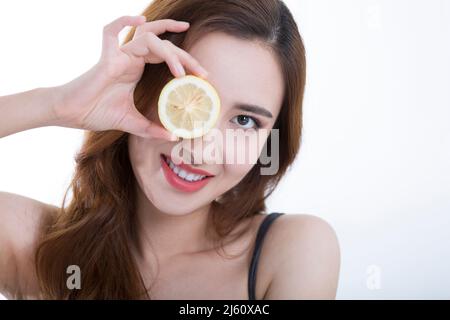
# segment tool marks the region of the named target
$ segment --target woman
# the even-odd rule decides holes
[[[151,3],[141,16],[123,16],[104,27],[101,58],[91,69],[69,83],[54,87],[39,88],[0,98],[0,137],[32,128],[53,125],[87,130],[85,140],[76,158],[75,174],[60,208],[21,196],[3,192],[0,196],[0,291],[11,298],[91,299],[334,299],[337,289],[340,260],[338,240],[332,227],[322,219],[308,214],[266,214],[265,201],[294,160],[300,147],[303,92],[305,84],[305,51],[295,21],[286,6],[279,0],[248,1],[244,0],[159,0]],[[182,166],[187,172],[200,169],[212,176],[204,187],[194,192],[183,192],[171,186],[163,173],[165,162],[178,142],[159,123],[156,105],[161,89],[173,76],[180,77],[188,73],[207,79],[217,90],[223,106],[216,127],[222,132],[227,129],[257,132],[263,129],[279,129],[279,169],[272,175],[261,175],[262,164],[223,164],[204,161],[200,164]],[[133,26],[123,45],[119,46],[117,36],[125,26]],[[70,279],[78,271],[78,285],[70,286]],[[277,143],[268,133],[265,144]],[[245,147],[237,145],[240,151],[250,152]],[[66,199],[71,190],[70,202]]]

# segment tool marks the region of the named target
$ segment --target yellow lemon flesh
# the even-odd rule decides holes
[[[173,79],[164,86],[159,97],[158,106],[158,115],[163,126],[169,131],[182,138],[189,139],[199,137],[206,134],[215,124],[219,116],[220,110],[220,100],[217,92],[213,86],[204,79],[191,75],[187,75],[182,77]]]

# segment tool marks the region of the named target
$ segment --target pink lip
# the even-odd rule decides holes
[[[161,165],[166,179],[170,185],[179,190],[185,192],[194,192],[204,187],[213,176],[209,176],[201,180],[197,181],[190,182],[185,180],[181,178],[172,171],[166,161],[163,154],[160,155]],[[192,170],[185,164],[185,166],[180,165],[178,166],[182,168],[193,173],[204,175],[210,175],[202,170],[198,169]]]
[[[167,158],[173,162],[179,167],[183,169],[188,172],[200,175],[211,176],[215,176],[210,173],[204,170],[199,169],[191,166],[182,162],[182,160],[180,164],[176,164],[171,158],[169,155],[164,155],[166,154],[162,155]]]

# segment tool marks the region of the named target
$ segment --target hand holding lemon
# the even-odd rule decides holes
[[[170,19],[158,20],[147,22],[144,16],[123,16],[106,25],[103,30],[103,43],[101,56],[98,62],[89,70],[77,78],[52,90],[52,121],[55,125],[96,131],[115,130],[123,131],[146,138],[156,138],[174,141],[178,138],[171,132],[178,128],[184,128],[180,136],[187,137],[196,136],[200,133],[195,126],[188,125],[187,121],[200,119],[205,120],[207,125],[211,125],[211,119],[217,116],[217,99],[211,95],[212,90],[206,85],[193,76],[184,78],[186,68],[196,75],[205,77],[207,72],[194,57],[168,40],[162,40],[157,36],[166,32],[185,32],[189,27],[188,23]],[[162,62],[166,63],[175,77],[181,77],[183,85],[179,86],[179,81],[171,82],[164,94],[168,93],[166,101],[166,112],[161,113],[164,123],[169,130],[148,119],[138,111],[134,103],[133,91],[137,83],[141,78],[146,63],[158,64]],[[134,26],[136,29],[132,39],[120,47],[118,41],[118,34],[125,26]],[[182,96],[181,100],[174,98],[178,93]],[[184,86],[191,82],[194,86]],[[171,90],[176,93],[170,95]]]

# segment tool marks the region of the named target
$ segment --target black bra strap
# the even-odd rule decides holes
[[[248,292],[250,300],[255,300],[256,277],[258,260],[260,255],[261,250],[263,241],[268,229],[273,221],[284,213],[273,212],[266,216],[260,226],[257,233],[254,249],[249,270],[248,281]]]

